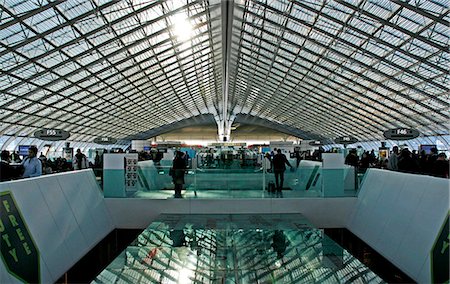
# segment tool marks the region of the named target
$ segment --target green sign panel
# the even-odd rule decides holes
[[[449,283],[449,244],[450,240],[449,223],[449,214],[443,224],[431,251],[431,283]]]
[[[30,233],[17,205],[16,204],[11,192],[0,192],[0,246],[1,256],[4,263],[9,272],[21,281],[29,283],[40,283],[39,252]]]

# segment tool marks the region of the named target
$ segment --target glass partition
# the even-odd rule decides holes
[[[288,168],[284,173],[283,185],[281,191],[281,176],[277,185],[275,173],[269,169],[255,166],[240,168],[238,164],[230,164],[230,167],[225,166],[188,169],[185,172],[183,189],[182,194],[184,198],[281,198],[325,197],[327,198],[356,196],[359,185],[365,175],[350,167],[339,169],[323,169],[320,162],[313,163],[301,163],[296,167]],[[133,187],[125,185],[122,193],[113,192],[112,196],[110,190],[105,190],[105,197],[167,198],[173,198],[174,192],[174,185],[170,173],[171,165],[169,161],[157,163],[150,161],[142,161],[138,163],[137,177],[137,184]],[[116,179],[118,188],[121,182],[117,176],[125,174],[119,171],[105,171],[104,178]]]

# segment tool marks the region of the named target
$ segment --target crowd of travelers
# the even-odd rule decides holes
[[[90,162],[86,156],[78,148],[71,162],[61,156],[54,159],[48,159],[42,152],[38,158],[37,154],[38,150],[35,146],[31,146],[28,151],[28,155],[21,159],[17,152],[13,151],[12,153],[6,150],[1,151],[0,181],[5,181],[31,177],[35,177],[43,175],[90,168],[97,169],[101,169],[103,164],[102,157],[98,151],[96,154],[94,163]]]
[[[163,153],[162,152],[154,151],[149,152],[147,151],[141,151],[136,153],[138,153],[138,160],[141,161],[152,160],[156,163],[161,161],[163,157]]]
[[[418,154],[416,150],[411,151],[407,148],[400,150],[398,146],[394,146],[388,158],[379,157],[375,154],[375,150],[368,151],[364,151],[359,156],[357,153],[357,149],[350,149],[348,154],[345,159],[345,164],[355,167],[361,173],[365,173],[368,168],[377,168],[409,173],[428,175],[445,178],[449,178],[449,161],[445,153],[439,153],[437,148],[431,148],[429,153],[422,151]],[[296,153],[297,165],[298,166],[300,160],[322,161],[322,153],[332,153],[334,150],[325,151],[321,146],[311,154],[309,152]]]
[[[359,173],[363,173],[369,168],[378,168],[409,173],[430,175],[438,177],[449,178],[449,161],[445,153],[438,153],[437,148],[431,148],[430,153],[411,151],[407,147],[400,150],[398,146],[394,146],[388,158],[378,157],[373,150],[364,152],[358,156],[357,149],[350,149],[348,154],[345,159],[345,164],[355,167]],[[96,175],[101,174],[101,170],[103,165],[102,153],[97,152],[93,163],[78,149],[71,162],[62,157],[53,159],[49,159],[42,154],[38,157],[36,147],[31,146],[26,157],[22,160],[17,152],[11,152],[3,150],[1,154],[0,181],[4,181],[23,178],[39,176],[45,174],[49,174],[74,170],[93,168]],[[296,152],[295,155],[297,166],[298,167],[300,160],[306,160],[321,161],[322,155],[324,153],[332,152],[332,150],[326,151],[321,147],[312,153],[306,152]],[[152,160],[156,163],[160,161],[163,153],[155,152],[148,153],[143,151],[139,153],[139,160]],[[267,153],[265,158],[269,163],[268,167],[274,169],[273,159],[278,153]],[[280,171],[276,171],[277,183],[276,189],[282,188],[283,182],[283,176]],[[284,165],[291,165],[280,158],[280,167],[284,173]],[[179,152],[183,154],[183,160],[190,156],[185,153]]]
[[[432,148],[428,154],[424,151],[417,153],[415,150],[411,152],[408,148],[405,148],[400,151],[398,146],[394,146],[388,158],[381,158],[376,156],[374,150],[370,151],[364,151],[360,159],[357,153],[356,149],[351,149],[345,160],[345,164],[353,166],[363,173],[369,168],[379,168],[408,173],[429,175],[438,177],[449,178],[449,161],[445,153],[438,153],[437,148]]]

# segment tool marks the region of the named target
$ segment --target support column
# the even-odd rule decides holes
[[[216,118],[218,126],[218,140],[221,142],[225,142],[230,140],[231,130],[231,125],[234,120],[229,112],[228,107],[229,101],[228,103],[229,91],[228,87],[229,83],[229,68],[231,53],[232,26],[233,20],[234,4],[234,0],[227,1],[222,1],[221,11],[222,13],[222,46],[223,62],[222,69],[224,81],[222,87],[222,107],[220,111],[218,119]]]

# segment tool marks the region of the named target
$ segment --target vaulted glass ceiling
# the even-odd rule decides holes
[[[416,128],[425,135],[449,134],[449,68],[448,31],[449,17],[448,0],[415,1],[387,0],[284,1],[278,0],[250,1],[239,0],[223,2],[219,0],[203,1],[174,0],[170,1],[127,0],[121,1],[79,0],[57,1],[35,0],[0,1],[0,135],[31,136],[39,128],[60,128],[71,132],[71,141],[91,141],[100,135],[121,139],[203,114],[211,114],[231,125],[233,118],[240,114],[258,117],[329,138],[350,134],[362,140],[380,139],[384,130],[396,127]]]

